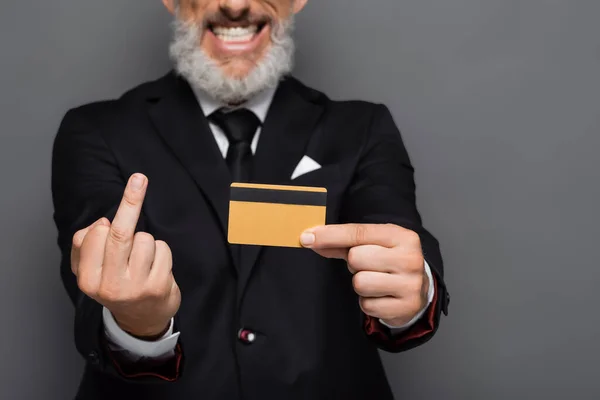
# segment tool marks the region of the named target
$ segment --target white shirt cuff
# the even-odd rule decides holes
[[[425,271],[429,281],[429,285],[427,297],[427,304],[415,317],[405,324],[401,326],[392,326],[386,323],[380,319],[380,322],[386,327],[390,328],[392,334],[397,334],[401,333],[405,331],[414,325],[425,313],[428,308],[432,302],[435,294],[435,287],[433,278],[432,273],[430,267],[426,261],[424,261],[424,265]]]
[[[168,358],[174,355],[174,350],[177,343],[180,332],[173,333],[174,327],[174,322],[172,318],[168,331],[162,337],[154,341],[146,341],[133,337],[119,327],[112,314],[105,306],[103,309],[103,319],[105,330],[105,334],[109,342],[109,346],[112,351],[119,351],[127,353],[127,358],[135,362],[142,358],[150,358],[155,359],[164,358]]]

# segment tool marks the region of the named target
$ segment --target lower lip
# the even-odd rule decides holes
[[[249,40],[243,41],[224,41],[218,38],[211,30],[207,30],[208,35],[213,42],[215,46],[219,51],[229,53],[246,53],[254,51],[258,46],[262,40],[268,33],[269,25],[265,26],[256,34]]]

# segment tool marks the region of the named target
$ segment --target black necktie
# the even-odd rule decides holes
[[[226,161],[232,176],[233,182],[248,182],[251,176],[252,154],[251,145],[252,139],[260,123],[258,117],[251,111],[247,109],[239,109],[229,112],[219,110],[210,115],[209,120],[213,123],[221,128],[227,137],[229,142],[229,146],[226,157]]]

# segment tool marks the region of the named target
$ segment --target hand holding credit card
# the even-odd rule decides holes
[[[259,184],[233,183],[231,187],[228,234],[228,241],[232,244],[239,244],[284,247],[302,247],[300,243],[300,235],[307,229],[321,225],[325,225],[327,192],[326,188]]]

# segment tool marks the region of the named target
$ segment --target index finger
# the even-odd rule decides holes
[[[110,222],[104,217],[103,217],[87,227],[76,232],[73,237],[71,252],[71,269],[74,274],[77,275],[79,263],[80,254],[80,250],[83,242],[87,234],[94,228],[99,225],[110,226]]]
[[[147,178],[142,174],[135,173],[131,176],[125,189],[124,194],[111,226],[106,245],[106,256],[105,261],[110,265],[126,265],[131,249],[133,239],[145,196],[147,184]]]
[[[316,227],[308,230],[302,235],[301,240],[304,246],[315,249],[348,248],[365,245],[378,245],[384,247],[391,248],[399,245],[400,239],[403,233],[409,231],[393,224],[339,224]]]

